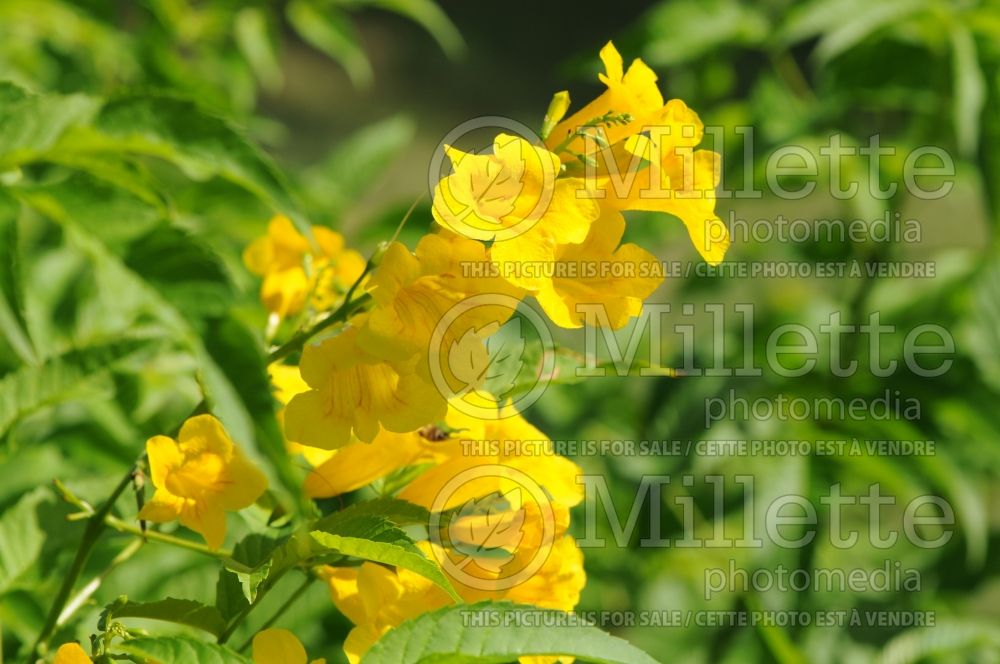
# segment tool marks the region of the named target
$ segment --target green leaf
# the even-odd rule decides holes
[[[131,337],[117,339],[69,351],[51,359],[39,366],[25,366],[0,380],[0,438],[16,423],[39,409],[66,401],[81,398],[94,398],[88,391],[96,381],[106,376],[108,370],[144,351],[149,350],[152,344],[150,339]]]
[[[79,172],[62,179],[18,186],[14,191],[15,195],[27,204],[53,218],[69,218],[82,225],[108,245],[117,248],[147,232],[163,219],[162,209],[125,189],[111,184],[86,172]]]
[[[837,22],[834,28],[827,32],[817,44],[814,55],[821,64],[826,63],[845,52],[879,30],[895,25],[901,20],[927,8],[930,0],[885,0],[875,4],[869,3],[848,17]]]
[[[238,46],[260,82],[266,88],[273,90],[280,88],[283,79],[281,67],[278,58],[274,41],[269,29],[269,20],[267,15],[262,9],[254,7],[246,7],[237,12],[234,27],[234,33]]]
[[[0,515],[0,595],[5,594],[15,585],[19,577],[31,568],[42,551],[45,535],[38,518],[37,507],[50,496],[48,490],[40,487],[22,497],[18,503]]]
[[[442,588],[457,602],[462,601],[436,562],[427,558],[415,545],[412,539],[403,531],[387,519],[371,515],[358,515],[345,518],[325,519],[316,525],[321,528],[311,531],[312,538],[322,546],[345,555],[404,568],[423,576]]]
[[[122,653],[155,661],[159,664],[191,664],[196,662],[200,664],[251,664],[249,659],[227,648],[213,643],[209,643],[182,636],[155,638],[138,638],[121,643],[118,648]]]
[[[361,664],[414,664],[426,662],[501,664],[526,656],[575,656],[578,661],[602,664],[656,664],[656,660],[625,641],[593,627],[574,623],[571,615],[553,610],[502,602],[496,603],[485,602],[472,605],[448,607],[403,623],[390,631],[362,656]],[[526,615],[524,619],[518,620],[518,613]]]
[[[34,95],[9,82],[0,81],[0,173],[17,166],[24,160],[53,147],[69,127],[89,121],[99,107],[99,100],[81,95]]]
[[[309,225],[299,214],[282,177],[273,164],[225,120],[205,112],[194,102],[166,95],[125,95],[107,102],[89,126],[75,128],[51,148],[52,155],[83,154],[139,155],[159,158],[174,164],[193,180],[206,180],[213,177],[219,177],[234,183],[256,195],[275,209],[289,215],[304,233],[309,234]],[[47,154],[34,154],[35,159],[46,160]]]
[[[23,297],[23,284],[20,266],[20,255],[18,225],[20,213],[20,204],[0,190],[0,245],[7,248],[7,259],[0,262],[0,329],[12,348],[23,361],[29,364],[37,364],[38,360],[25,317]]]
[[[251,571],[239,570],[230,570],[240,582],[240,587],[244,597],[249,604],[255,601],[259,587],[268,577],[272,562],[272,555],[279,545],[278,541],[260,534],[251,534],[242,540],[234,547],[232,559]]]
[[[432,0],[356,0],[358,4],[366,4],[397,13],[410,19],[424,28],[438,43],[442,49],[449,57],[456,58],[462,55],[465,50],[465,44],[459,31],[438,4]]]
[[[979,147],[981,116],[985,105],[987,93],[987,84],[978,59],[976,44],[972,34],[968,29],[960,25],[955,25],[951,30],[954,103],[953,118],[958,147],[961,154],[967,157],[974,157]]]
[[[333,7],[318,8],[306,0],[293,0],[286,9],[286,15],[290,23],[304,40],[342,65],[354,85],[360,88],[369,88],[373,80],[372,68],[364,48],[356,31],[345,15]]]
[[[426,508],[404,500],[393,498],[383,497],[354,504],[340,511],[326,517],[317,522],[318,529],[325,530],[327,526],[334,527],[340,522],[346,521],[363,515],[367,515],[385,518],[398,526],[402,526],[414,524],[428,524],[431,515]]]
[[[100,616],[105,627],[110,621],[125,618],[141,618],[169,622],[188,626],[203,630],[216,636],[220,635],[225,629],[226,625],[218,609],[193,600],[169,598],[151,602],[133,602],[124,597],[107,606]]]

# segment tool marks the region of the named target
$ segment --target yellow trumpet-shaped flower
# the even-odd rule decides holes
[[[584,154],[591,153],[603,145],[616,143],[629,136],[641,132],[646,127],[659,123],[664,106],[663,97],[657,85],[657,76],[641,59],[635,59],[626,72],[622,57],[611,41],[600,50],[600,57],[605,67],[605,74],[599,74],[600,81],[608,87],[605,92],[568,118],[558,123],[547,137],[546,144],[551,150],[569,140],[566,153],[561,155],[564,161],[570,161],[574,158],[571,153]],[[604,141],[596,140],[588,136],[586,132],[577,133],[579,128],[585,126],[592,121],[610,115],[626,115],[624,121],[600,125]]]
[[[361,488],[403,467],[432,460],[419,432],[397,433],[381,430],[371,443],[353,442],[337,450],[327,459],[315,466],[306,478],[303,488],[307,496],[314,498],[331,497]]]
[[[368,353],[391,360],[407,359],[415,354],[426,355],[437,350],[429,347],[436,330],[442,333],[438,343],[448,349],[458,330],[483,331],[489,326],[503,324],[514,312],[513,306],[484,306],[472,308],[457,320],[438,330],[439,325],[448,312],[468,297],[478,294],[494,294],[519,299],[524,293],[496,276],[470,272],[471,268],[481,267],[487,262],[487,251],[482,243],[446,231],[424,236],[412,253],[397,241],[390,245],[368,283],[375,305],[360,329],[358,342]]]
[[[449,146],[445,148],[454,171],[440,180],[435,190],[432,211],[437,223],[460,235],[477,240],[501,240],[517,234],[541,219],[547,209],[560,168],[559,158],[544,148],[530,144],[521,137],[499,133],[494,140],[492,152],[482,154],[466,153]]]
[[[260,631],[254,637],[252,643],[252,655],[254,664],[307,664],[308,658],[304,647],[297,637],[288,630],[271,628]],[[326,664],[326,659],[313,660],[308,664]]]
[[[274,397],[285,407],[297,395],[307,392],[311,389],[301,376],[299,367],[295,366],[279,364],[271,364],[268,368],[269,377],[274,388]],[[313,447],[286,440],[286,447],[291,454],[300,454],[313,466],[318,466],[330,458],[333,452],[329,450]],[[284,407],[276,415],[284,427]]]
[[[552,260],[555,245],[582,242],[599,211],[591,197],[576,195],[584,184],[580,179],[559,177],[559,158],[544,148],[532,145],[522,138],[501,134],[496,137],[492,154],[467,154],[453,148],[447,149],[454,171],[439,182],[434,193],[433,216],[441,226],[467,238],[492,241],[489,257],[499,269],[499,274],[513,285],[531,289],[535,283],[526,271],[516,268],[520,264],[539,264]]]
[[[602,207],[602,216],[592,227],[586,241],[578,245],[563,245],[558,248],[555,261],[558,268],[552,278],[546,280],[535,296],[550,319],[559,326],[567,328],[582,327],[586,318],[586,311],[577,307],[601,305],[600,315],[606,315],[608,320],[599,319],[590,323],[605,323],[615,330],[623,327],[630,318],[640,314],[643,302],[662,282],[662,271],[655,256],[635,244],[620,244],[625,228],[625,221],[620,213],[608,207]]]
[[[92,664],[92,660],[78,643],[68,643],[59,647],[55,655],[53,662],[55,664]]]
[[[573,174],[583,171],[588,190],[595,191],[598,199],[620,210],[639,210],[663,212],[676,216],[684,223],[696,248],[705,260],[713,265],[721,262],[730,243],[728,230],[715,213],[716,189],[719,179],[719,155],[711,151],[695,149],[703,139],[704,127],[697,114],[682,101],[675,99],[664,102],[656,82],[658,77],[638,58],[624,71],[622,57],[610,41],[600,52],[606,71],[598,77],[608,87],[604,93],[555,127],[546,140],[546,146],[558,152]],[[585,164],[574,163],[582,158]]]
[[[146,447],[151,478],[156,490],[153,497],[138,514],[139,519],[162,523],[177,519],[185,526],[201,534],[211,548],[221,548],[226,532],[226,511],[235,511],[253,504],[267,489],[267,479],[244,455],[230,438],[220,422],[212,415],[198,415],[187,420],[183,425],[176,440],[166,436],[154,436],[147,441]]]
[[[555,452],[551,440],[508,405],[504,405],[496,419],[481,420],[454,409],[450,411],[446,423],[455,432],[451,444],[441,450],[447,454],[444,459],[415,478],[401,492],[398,497],[430,509],[446,510],[493,493],[504,495],[521,486],[518,477],[526,474],[552,501],[570,506],[578,504],[583,499],[583,486],[576,481],[582,472],[576,464]],[[448,493],[445,501],[437,505],[442,492],[453,478],[464,473],[473,478]],[[491,467],[490,472],[474,473],[475,468]],[[523,494],[525,501],[534,499],[529,491]]]
[[[376,357],[365,351],[358,343],[359,325],[364,325],[364,318],[357,318],[354,324],[338,335],[305,347],[300,363],[301,376],[311,389],[292,398],[284,413],[285,434],[288,439],[301,444],[324,449],[335,449],[348,444],[353,436],[364,442],[372,442],[382,429],[395,432],[411,432],[444,416],[446,405],[444,397],[417,373],[418,358],[395,362]]]
[[[363,272],[365,261],[357,252],[345,249],[343,236],[329,229],[317,226],[312,227],[314,245],[296,229],[291,220],[282,215],[277,215],[270,221],[267,234],[251,243],[243,253],[244,262],[250,271],[263,277],[261,299],[268,310],[283,318],[302,309],[311,293],[315,307],[321,309],[328,308]]]

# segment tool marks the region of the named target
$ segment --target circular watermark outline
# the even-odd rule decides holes
[[[473,575],[466,571],[467,565],[475,559],[469,554],[458,564],[446,553],[437,556],[439,564],[451,578],[468,587],[484,591],[500,591],[512,589],[534,576],[546,562],[555,544],[556,536],[555,515],[549,496],[537,482],[521,470],[508,466],[494,463],[471,467],[453,476],[437,493],[431,506],[428,526],[429,540],[443,550],[446,544],[441,537],[441,531],[452,527],[450,523],[442,523],[442,515],[450,498],[464,486],[484,478],[495,478],[514,482],[520,489],[525,490],[539,509],[542,529],[539,545],[528,562],[511,575],[486,578]],[[465,505],[477,499],[472,497]]]
[[[440,204],[434,194],[440,181],[445,183],[450,175],[445,175],[442,167],[446,157],[445,146],[452,146],[463,136],[485,128],[498,128],[524,140],[533,146],[544,147],[544,143],[538,134],[528,126],[516,120],[502,116],[491,115],[473,118],[462,123],[448,132],[434,148],[428,169],[428,191],[432,201],[432,208]],[[522,219],[511,226],[499,226],[494,230],[481,228],[465,223],[452,209],[446,224],[453,231],[470,239],[485,241],[500,242],[514,238],[528,231],[541,219],[553,198],[558,168],[551,169],[542,165],[543,180],[539,199],[529,213]],[[478,152],[469,152],[470,157],[493,150],[492,141],[490,147]],[[468,216],[473,210],[468,206],[462,217]]]
[[[428,347],[428,362],[432,382],[442,396],[448,398],[451,405],[464,414],[483,420],[496,420],[514,416],[524,411],[540,398],[548,386],[546,378],[555,375],[556,363],[555,345],[551,332],[540,314],[530,307],[523,307],[521,313],[537,334],[542,346],[541,362],[536,373],[534,385],[510,401],[506,414],[495,403],[485,406],[468,401],[464,397],[477,391],[475,386],[468,384],[461,393],[453,395],[442,369],[442,359],[451,356],[443,347],[449,328],[463,315],[479,307],[507,307],[517,313],[521,300],[509,295],[498,293],[482,293],[462,300],[446,311],[433,330]]]

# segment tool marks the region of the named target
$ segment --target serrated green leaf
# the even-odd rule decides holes
[[[497,332],[486,339],[486,345],[489,358],[489,364],[485,376],[484,390],[502,400],[513,392],[517,384],[517,378],[523,369],[526,341],[522,335],[522,322],[520,318],[514,317],[502,325]]]
[[[169,622],[197,628],[217,636],[223,632],[226,626],[222,616],[216,607],[208,606],[194,600],[170,598],[151,602],[135,602],[122,599],[106,607],[101,618],[106,624],[112,620],[126,618],[138,618]]]
[[[59,159],[66,154],[101,155],[138,155],[158,158],[170,162],[195,181],[219,177],[234,183],[256,195],[275,209],[290,216],[304,234],[310,235],[309,225],[299,213],[288,191],[283,178],[271,162],[224,119],[207,113],[193,102],[174,96],[142,95],[125,95],[106,102],[88,126],[77,126],[65,133],[49,151]],[[35,160],[46,160],[48,153],[42,149],[26,157]]]
[[[428,524],[431,515],[425,507],[396,498],[384,497],[357,503],[324,518],[316,523],[324,529],[329,526],[334,528],[338,522],[345,521],[364,515],[368,515],[385,518],[397,526],[402,526],[414,524]]]
[[[250,603],[255,601],[259,587],[268,577],[272,564],[271,556],[280,544],[277,540],[258,534],[251,534],[239,542],[233,549],[232,560],[244,566],[245,570],[230,570],[239,581],[244,598]]]
[[[457,602],[462,601],[436,562],[427,558],[415,545],[412,539],[403,531],[387,519],[371,515],[359,515],[335,520],[325,520],[321,525],[322,529],[313,530],[310,535],[319,545],[345,555],[404,568],[423,576],[442,588]]]
[[[26,494],[12,507],[0,515],[0,595],[5,594],[15,585],[19,577],[35,563],[42,550],[45,538],[37,513],[38,506],[50,496],[47,489],[39,488],[34,491]]]
[[[503,602],[485,602],[472,605],[447,607],[403,623],[390,631],[368,650],[362,658],[362,664],[413,664],[429,662],[446,662],[450,664],[501,664],[527,656],[574,656],[578,661],[602,664],[656,664],[656,660],[620,638],[612,636],[594,627],[572,622],[572,616],[558,611]],[[525,614],[525,619],[518,620],[518,613]]]
[[[0,436],[4,435],[20,419],[42,408],[68,400],[87,396],[85,388],[106,375],[108,370],[140,352],[149,349],[151,345],[150,339],[125,337],[73,350],[49,359],[40,366],[25,366],[0,380]]]
[[[99,100],[82,95],[35,95],[9,82],[0,81],[0,172],[13,168],[37,153],[46,151],[53,147],[70,127],[90,121],[101,104]]]
[[[216,588],[216,607],[222,619],[228,622],[247,608],[249,603],[243,590],[243,585],[235,573],[223,567],[219,572]]]
[[[31,339],[25,315],[23,296],[23,284],[20,266],[20,254],[18,224],[20,213],[20,204],[0,190],[0,245],[7,249],[7,259],[0,262],[0,330],[6,338],[11,347],[23,361],[29,364],[37,364],[38,360],[36,351]]]
[[[121,188],[96,178],[88,173],[75,173],[63,179],[36,184],[18,186],[15,192],[18,197],[36,210],[44,210],[47,217],[72,218],[107,244],[117,248],[147,232],[163,219],[162,209]]]
[[[161,664],[251,664],[249,659],[223,646],[196,640],[189,637],[175,636],[173,637],[147,638],[138,638],[121,643],[118,648],[123,653],[155,661]]]

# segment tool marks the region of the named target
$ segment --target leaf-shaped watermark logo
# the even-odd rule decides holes
[[[550,330],[541,315],[530,307],[519,309],[520,299],[497,293],[482,293],[461,300],[444,313],[433,330],[429,343],[429,366],[432,382],[456,409],[480,419],[494,419],[504,417],[497,408],[497,400],[511,405],[506,413],[522,412],[541,396],[548,383],[540,378],[552,375],[555,370],[554,344]],[[502,326],[497,321],[502,318],[496,313],[504,309],[513,314]],[[470,321],[482,321],[488,317],[494,320],[477,329]]]
[[[476,565],[493,574],[500,574],[504,566],[514,559],[515,553],[524,537],[525,512],[523,508],[511,509],[511,505],[521,505],[521,488],[515,488],[499,498],[494,494],[477,500],[469,500],[449,524],[449,537],[453,549],[468,557],[460,565],[466,566],[474,561]]]
[[[488,463],[471,467],[458,473],[444,484],[435,496],[430,509],[431,515],[428,525],[429,538],[437,545],[435,553],[438,562],[452,578],[468,587],[496,592],[512,588],[530,579],[541,569],[549,555],[557,538],[556,521],[550,498],[541,485],[521,470],[502,464]],[[457,495],[463,495],[462,502],[452,502]]]
[[[514,317],[507,321],[498,332],[487,338],[486,344],[489,360],[484,384],[487,391],[502,400],[514,392],[518,384],[518,378],[524,366],[525,340],[522,334],[522,323],[520,318]]]

